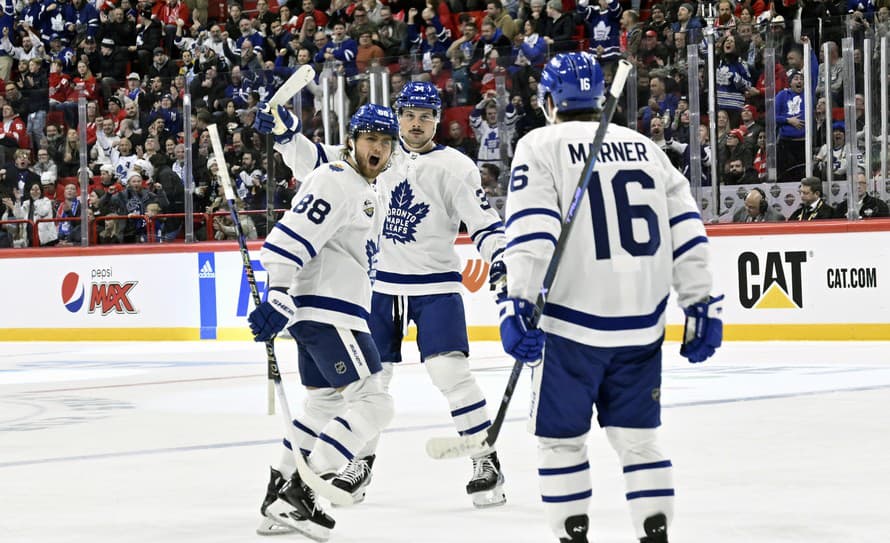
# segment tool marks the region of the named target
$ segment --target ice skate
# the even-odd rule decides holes
[[[665,514],[659,513],[646,518],[644,522],[644,529],[646,536],[640,539],[640,543],[668,543],[667,532],[667,520]]]
[[[352,494],[355,504],[363,502],[365,498],[367,486],[370,484],[372,476],[372,469],[375,458],[375,454],[362,458],[353,458],[342,472],[335,477],[331,482],[333,486],[340,488]]]
[[[478,508],[494,507],[506,503],[506,497],[503,489],[504,479],[496,452],[473,458],[473,476],[466,486],[467,493],[471,496],[474,506]]]
[[[588,515],[576,515],[567,518],[565,522],[565,529],[570,538],[560,538],[560,543],[588,543],[587,534],[589,523]]]
[[[257,534],[262,535],[278,535],[292,533],[295,531],[292,527],[279,523],[273,518],[266,516],[266,511],[269,505],[278,499],[278,493],[284,485],[286,481],[278,470],[270,468],[271,473],[266,495],[261,506],[261,513],[263,517],[256,530]]]
[[[315,493],[299,479],[299,474],[295,472],[292,478],[284,483],[280,488],[274,501],[265,507],[264,515],[276,523],[290,528],[311,539],[322,542],[327,541],[336,522],[322,510],[316,500]]]

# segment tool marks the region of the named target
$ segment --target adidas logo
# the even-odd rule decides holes
[[[199,278],[215,278],[215,272],[212,265],[209,260],[206,260],[199,270]]]

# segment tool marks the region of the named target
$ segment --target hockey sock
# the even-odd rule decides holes
[[[568,540],[572,536],[566,532],[566,518],[587,514],[592,493],[589,463],[586,444],[587,434],[571,438],[538,438],[539,480],[541,495],[552,531],[559,538]]]
[[[395,364],[391,362],[383,362],[382,365],[381,378],[385,392],[389,392],[389,388],[393,377],[393,369]],[[377,435],[367,442],[357,456],[360,458],[364,458],[375,454],[379,442],[380,434],[378,433]]]
[[[317,436],[328,421],[346,411],[347,403],[339,391],[330,388],[322,389],[307,389],[307,395],[304,404],[304,412],[293,421],[298,439],[297,446],[304,455],[308,455],[315,447]],[[285,449],[282,454],[279,470],[286,479],[290,478],[296,469],[296,465],[293,456],[291,443],[286,437],[283,441]]]
[[[427,359],[424,364],[434,385],[440,390],[448,401],[456,428],[460,435],[470,435],[483,431],[491,425],[487,410],[485,397],[469,369],[468,358],[459,352],[451,352],[434,356]]]
[[[380,372],[350,384],[341,391],[348,405],[347,410],[342,416],[335,417],[326,424],[319,435],[317,443],[309,457],[309,464],[316,472],[321,474],[339,472],[365,445],[369,440],[377,436],[390,422],[394,413],[392,397],[384,389]]]
[[[617,427],[606,427],[606,433],[612,446],[615,450],[623,467],[627,499],[633,524],[638,538],[645,538],[644,522],[648,517],[661,513],[665,515],[669,526],[673,514],[674,492],[671,461],[659,450],[656,440],[656,429],[640,429]]]

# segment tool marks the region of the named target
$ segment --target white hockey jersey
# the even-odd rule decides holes
[[[391,166],[379,176],[377,182],[381,206],[385,211],[373,290],[386,294],[419,295],[461,292],[461,263],[453,245],[461,222],[465,222],[469,234],[481,256],[490,263],[503,252],[505,241],[502,221],[485,197],[478,169],[473,161],[455,149],[439,145],[424,154],[412,153],[403,148],[393,154]],[[296,177],[300,178],[308,168],[339,152],[338,148],[313,143],[301,135],[289,143],[275,145]]]
[[[334,161],[320,167],[306,176],[294,201],[294,208],[287,212],[268,235],[260,253],[261,262],[269,273],[269,287],[287,287],[297,306],[297,321],[310,320],[369,333],[367,322],[370,306],[370,279],[382,215],[374,185],[369,183],[344,161]]]
[[[707,298],[713,282],[708,267],[708,238],[685,177],[673,167],[665,154],[649,138],[624,127],[611,125],[597,158],[592,181],[580,204],[539,324],[544,330],[587,345],[605,347],[643,345],[657,341],[664,334],[665,310],[672,283],[677,292],[680,305],[684,307]],[[534,301],[542,287],[544,276],[562,227],[561,222],[572,199],[598,123],[566,122],[533,130],[519,141],[513,163],[506,212],[508,295]]]

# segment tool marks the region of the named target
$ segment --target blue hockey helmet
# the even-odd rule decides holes
[[[604,77],[601,69],[594,56],[586,52],[571,52],[555,55],[543,69],[538,89],[538,98],[543,108],[546,103],[546,95],[551,95],[557,110],[561,112],[580,111],[587,110],[596,111],[602,108],[604,93]]]
[[[375,104],[368,104],[360,106],[350,120],[349,129],[349,134],[354,140],[360,132],[376,132],[385,134],[391,136],[395,142],[398,140],[399,132],[399,125],[397,120],[391,109]]]
[[[395,108],[398,113],[403,108],[421,108],[434,110],[438,117],[441,109],[442,103],[438,90],[431,82],[412,81],[405,84],[398,96],[395,102]]]

